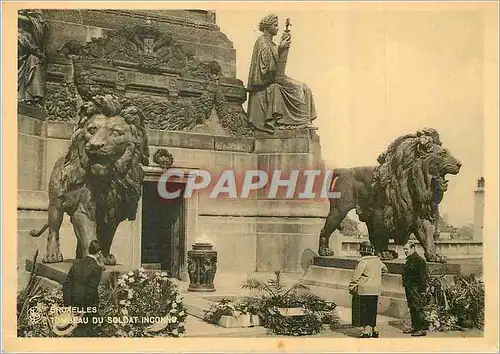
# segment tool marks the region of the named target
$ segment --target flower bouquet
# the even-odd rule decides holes
[[[59,289],[51,289],[40,287],[26,299],[26,310],[18,314],[18,337],[54,337],[58,336],[52,331],[52,323],[51,321],[55,313],[55,309],[63,307],[63,300],[62,291]]]
[[[168,273],[162,272],[146,273],[145,269],[141,268],[137,270],[131,271],[120,276],[116,273],[112,273],[109,280],[102,289],[100,305],[100,314],[102,319],[99,328],[101,335],[111,337],[151,337],[156,336],[169,337],[181,337],[185,332],[185,322],[187,315],[186,309],[183,303],[183,298],[180,294],[176,285],[172,280],[168,279]]]

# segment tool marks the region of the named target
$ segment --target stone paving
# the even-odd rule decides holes
[[[281,336],[267,333],[267,329],[262,327],[244,328],[226,328],[213,325],[193,316],[188,316],[186,323],[186,337],[235,337],[246,338],[283,337]],[[354,328],[349,325],[350,319],[350,309],[344,308],[338,308],[341,319],[341,325],[337,328],[331,329],[326,326],[320,334],[302,337],[337,338],[358,337],[361,330],[360,328]],[[402,331],[402,324],[389,324],[388,319],[383,316],[378,316],[378,329],[380,334],[380,338],[406,338],[417,339],[422,337],[412,337]],[[467,330],[469,331],[433,332],[428,331],[426,338],[463,338],[482,337],[484,332],[477,330]]]
[[[240,285],[245,278],[249,276],[255,276],[262,279],[267,279],[273,276],[269,273],[250,273],[241,275],[229,274],[217,274],[217,280],[216,291],[211,293],[193,293],[187,291],[188,283],[183,281],[179,284],[184,296],[186,304],[189,313],[195,313],[199,316],[200,308],[205,308],[210,302],[205,299],[208,297],[231,297],[247,295],[251,292],[241,289]],[[194,316],[190,315],[186,321],[186,337],[244,337],[248,338],[279,337],[283,337],[276,335],[267,333],[268,331],[264,327],[238,328],[226,328],[210,324]],[[322,337],[335,338],[358,337],[360,333],[361,328],[351,328],[351,308],[341,307],[336,308],[340,318],[340,325],[332,330],[326,326],[322,332],[316,335],[303,337]],[[378,315],[377,320],[380,338],[409,338],[416,339],[422,337],[413,337],[403,333],[403,324],[401,319]],[[445,338],[449,337],[464,338],[479,337],[483,336],[483,332],[478,330],[469,330],[471,331],[433,332],[428,332],[427,336],[422,338]],[[301,275],[293,274],[283,274],[283,280],[285,284],[291,284],[299,279]],[[189,310],[190,307],[194,308],[198,307],[198,310]]]

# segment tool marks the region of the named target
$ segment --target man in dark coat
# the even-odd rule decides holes
[[[409,333],[413,336],[425,336],[426,334],[427,325],[423,315],[423,311],[427,279],[427,268],[425,260],[416,252],[415,245],[414,243],[410,241],[404,246],[404,250],[407,257],[403,277],[403,287],[404,285],[408,305],[410,312],[412,325],[412,329],[406,330],[403,332]]]
[[[89,255],[84,258],[76,260],[70,269],[66,279],[63,285],[63,298],[65,306],[77,307],[86,312],[83,316],[87,318],[88,323],[83,323],[75,329],[75,336],[84,337],[92,336],[92,316],[96,315],[99,302],[98,293],[98,286],[100,282],[104,268],[103,264],[99,258],[101,253],[101,247],[97,240],[92,240],[89,246]]]

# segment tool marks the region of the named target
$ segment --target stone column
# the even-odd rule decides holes
[[[485,181],[483,176],[477,180],[477,188],[474,193],[474,228],[473,239],[476,241],[482,241],[483,239],[484,210],[484,195]]]

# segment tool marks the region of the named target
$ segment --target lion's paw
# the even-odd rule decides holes
[[[445,256],[441,254],[437,253],[433,253],[435,254],[425,254],[425,257],[428,262],[442,263],[446,263],[447,261]]]
[[[318,251],[319,256],[333,256],[334,254],[333,250],[332,250],[328,247],[320,247]]]
[[[44,263],[56,263],[63,262],[63,256],[61,252],[59,251],[55,251],[57,252],[46,253],[43,258],[42,261]]]
[[[104,256],[104,263],[105,265],[109,265],[113,266],[116,265],[116,260],[114,256],[115,255],[110,254],[106,256]]]

